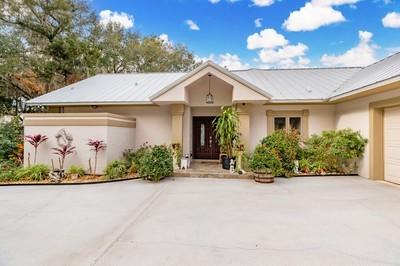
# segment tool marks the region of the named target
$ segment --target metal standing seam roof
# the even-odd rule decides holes
[[[349,68],[315,68],[293,69],[255,69],[232,71],[231,72],[249,83],[263,90],[268,94],[272,95],[272,101],[321,101],[325,101],[331,98],[400,75],[400,52],[364,68],[359,67]],[[76,104],[104,103],[123,104],[142,104],[151,103],[150,97],[161,91],[169,85],[183,77],[186,73],[143,73],[121,74],[100,74],[38,97],[28,101],[29,105]]]
[[[29,104],[50,104],[55,103],[59,104],[66,103],[142,103],[150,102],[149,97],[174,81],[186,74],[184,73],[138,73],[136,74],[100,74],[51,92],[28,101]]]
[[[329,96],[334,97],[346,93],[357,90],[376,83],[395,77],[400,76],[400,53],[396,53],[377,62],[363,68],[359,71],[350,79],[345,82],[337,89]]]
[[[237,75],[263,89],[273,95],[272,100],[324,100],[328,98],[330,94],[353,75],[361,69],[359,68],[322,68],[318,69],[312,68],[308,69],[303,69],[264,70],[260,69],[256,69],[241,71],[232,71]]]

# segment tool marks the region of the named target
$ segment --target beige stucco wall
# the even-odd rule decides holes
[[[400,96],[400,87],[399,89],[366,97],[349,101],[342,103],[336,105],[335,126],[338,129],[350,128],[354,130],[359,130],[363,136],[369,139],[369,104],[372,102],[388,99]],[[366,148],[365,154],[363,159],[359,163],[359,174],[364,177],[372,178],[369,174],[369,143]]]
[[[253,104],[250,108],[250,150],[253,150],[260,140],[267,135],[267,117],[266,112],[267,110],[280,111],[292,111],[309,110],[309,135],[317,134],[325,130],[331,130],[335,128],[335,105],[301,105],[287,104],[277,105],[273,104],[267,105],[261,105]]]
[[[140,107],[132,106],[99,106],[98,108],[94,109],[90,107],[65,107],[64,111],[69,113],[80,112],[107,112],[122,115],[133,118],[136,118],[136,145],[139,146],[147,142],[150,144],[170,144],[172,136],[171,129],[171,112],[169,106],[138,106]]]
[[[74,138],[72,145],[76,147],[76,152],[75,152],[67,157],[65,163],[64,168],[67,169],[72,165],[83,166],[87,171],[89,168],[89,158],[92,158],[92,162],[94,163],[93,153],[87,145],[88,139],[99,139],[105,141],[107,144],[107,150],[99,153],[98,157],[97,174],[101,174],[109,161],[120,159],[124,150],[134,147],[135,133],[135,128],[130,128],[103,126],[24,126],[24,135],[37,134],[42,134],[47,136],[48,140],[40,145],[38,150],[36,163],[41,163],[49,165],[51,168],[51,160],[53,159],[54,165],[57,169],[59,165],[58,160],[58,156],[53,154],[52,148],[57,147],[57,142],[55,136],[61,129],[65,129],[67,133],[71,134]],[[32,146],[25,141],[24,148],[24,165],[28,166],[28,154],[30,154],[30,158],[31,164],[33,164],[34,158],[34,150]]]

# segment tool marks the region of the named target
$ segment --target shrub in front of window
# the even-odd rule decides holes
[[[288,177],[294,175],[295,171],[295,161],[301,158],[302,151],[300,137],[298,131],[294,130],[287,132],[283,130],[279,130],[274,132],[269,136],[262,139],[261,144],[268,148],[270,150],[274,152],[277,156],[282,165],[282,171],[279,175],[284,175]]]
[[[367,139],[363,138],[360,132],[349,129],[342,130],[323,131],[321,135],[312,135],[305,143],[304,156],[308,161],[312,172],[323,174],[328,172],[333,173],[335,172],[340,173],[349,173],[354,172],[357,168],[356,161],[363,156],[367,142]]]
[[[258,144],[253,154],[250,159],[249,166],[252,171],[256,173],[261,173],[270,174],[274,176],[278,176],[282,175],[283,171],[282,164],[278,155],[276,151],[270,148],[263,144]]]

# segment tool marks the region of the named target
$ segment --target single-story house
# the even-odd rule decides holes
[[[39,133],[48,135],[49,139],[38,151],[38,162],[49,163],[49,149],[56,144],[53,136],[61,129],[68,131],[74,138],[74,143],[78,152],[69,158],[67,164],[79,164],[87,166],[90,152],[86,144],[87,140],[95,138],[105,140],[109,147],[99,159],[99,171],[111,160],[119,158],[125,149],[136,148],[145,143],[154,144],[180,143],[184,154],[189,154],[195,159],[218,159],[219,152],[211,125],[213,118],[219,115],[221,106],[233,105],[237,107],[240,119],[241,141],[248,150],[252,151],[262,138],[277,129],[288,128],[297,128],[304,138],[324,130],[349,128],[360,131],[363,136],[369,139],[365,155],[359,165],[359,174],[368,178],[386,180],[400,183],[400,52],[366,67],[313,68],[295,69],[255,69],[230,71],[210,61],[204,63],[189,73],[156,73],[100,74],[30,100],[27,104],[45,106],[49,107],[49,113],[29,114],[24,115],[25,134]],[[26,144],[25,149],[25,159],[33,149]]]

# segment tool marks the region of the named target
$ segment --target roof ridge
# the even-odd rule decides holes
[[[127,72],[129,73],[126,72],[122,73],[99,73],[93,76],[104,75],[127,75],[144,74],[176,74],[185,74],[189,72]]]
[[[253,68],[238,70],[231,70],[231,72],[239,72],[255,70],[266,71],[281,71],[300,70],[323,70],[342,69],[361,69],[364,67],[359,66],[356,66],[352,67],[315,67],[305,68],[307,67],[301,68],[277,68],[269,69],[257,68]]]

